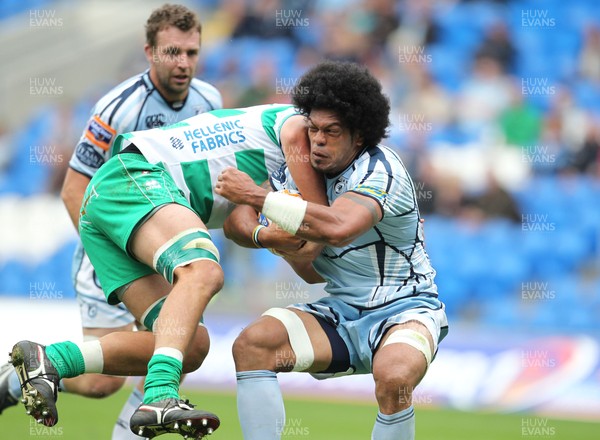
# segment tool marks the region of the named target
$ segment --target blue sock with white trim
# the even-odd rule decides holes
[[[143,401],[143,395],[140,390],[136,387],[132,392],[123,407],[113,429],[111,440],[138,440],[141,438],[135,435],[130,429],[130,418]]]
[[[415,436],[415,419],[413,405],[408,408],[395,414],[386,415],[379,412],[372,432],[371,440],[414,440]]]
[[[276,373],[266,370],[256,370],[237,373],[237,400],[238,414],[243,434],[244,440],[279,440],[284,429],[285,421],[285,411],[282,394],[278,383]]]

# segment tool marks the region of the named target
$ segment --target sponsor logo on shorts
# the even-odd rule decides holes
[[[155,179],[151,179],[144,183],[145,189],[147,190],[160,189],[161,187],[160,183],[156,180]]]
[[[97,317],[98,309],[96,305],[89,305],[88,310],[88,316],[91,318]]]

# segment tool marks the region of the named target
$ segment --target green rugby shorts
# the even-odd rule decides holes
[[[185,206],[193,211],[189,203],[162,164],[149,164],[143,155],[134,153],[116,154],[103,165],[93,177],[86,190],[80,212],[79,231],[82,242],[96,272],[109,304],[119,303],[116,293],[118,289],[141,277],[156,273],[153,268],[135,259],[128,251],[129,240],[138,225],[150,214],[162,205],[173,203]]]

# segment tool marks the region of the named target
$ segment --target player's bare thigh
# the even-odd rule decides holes
[[[244,329],[234,344],[234,355],[237,371],[249,371],[259,369],[267,369],[280,372],[291,371],[297,361],[296,355],[291,346],[287,329],[281,321],[271,316],[262,316]],[[330,364],[332,359],[332,352],[328,337],[314,316],[309,313],[290,308],[285,310],[291,311],[299,317],[310,340],[314,354],[314,360],[311,367],[301,371],[314,372],[324,371]]]
[[[129,331],[133,331],[135,327],[134,322],[126,325],[116,327],[104,328],[97,328],[83,327],[82,332],[85,340],[91,338],[98,339],[108,334],[115,332]]]
[[[130,240],[130,248],[134,255],[141,261],[149,266],[153,266],[153,261],[156,251],[169,240],[184,231],[189,229],[196,228],[207,229],[197,214],[185,207],[175,203],[171,203],[163,206],[150,217],[133,235]]]

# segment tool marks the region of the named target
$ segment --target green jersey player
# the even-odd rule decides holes
[[[45,346],[26,341],[15,344],[11,358],[22,381],[24,404],[32,416],[50,426],[56,423],[55,391],[58,379],[89,373],[121,375],[146,375],[144,400],[129,422],[133,431],[140,436],[151,437],[169,432],[192,436],[206,435],[218,427],[220,421],[214,414],[194,409],[178,397],[180,374],[198,368],[208,349],[207,332],[197,330],[206,305],[222,286],[223,275],[219,262],[219,254],[207,230],[208,226],[219,228],[234,205],[212,191],[217,177],[226,167],[234,167],[245,171],[258,184],[286,161],[295,181],[306,199],[321,203],[326,202],[321,178],[307,160],[308,140],[304,118],[288,105],[268,105],[232,110],[218,110],[198,115],[171,126],[122,135],[115,140],[121,152],[109,160],[93,177],[86,191],[80,213],[79,226],[82,241],[99,278],[108,302],[112,304],[123,302],[140,323],[153,332],[114,332],[93,343],[75,344],[69,341]]]
[[[114,142],[119,134],[169,125],[201,113],[223,107],[221,96],[218,90],[210,84],[195,77],[200,52],[202,28],[199,18],[193,11],[182,5],[166,4],[152,11],[145,24],[146,38],[144,49],[149,69],[122,82],[99,99],[92,109],[88,120],[71,157],[61,193],[65,206],[76,228],[84,192],[92,177],[101,166],[118,151]],[[73,284],[80,310],[83,340],[97,339],[114,331],[134,330],[135,318],[124,305],[112,306],[107,303],[93,267],[79,242],[73,260]],[[106,397],[118,391],[125,381],[124,377],[90,374],[60,381],[60,391],[95,398]],[[127,425],[132,413],[142,401],[142,379],[126,401],[113,429],[112,440],[132,440],[138,437],[131,432]],[[21,391],[19,381],[13,367],[6,365],[0,368],[0,414],[5,407],[17,404]]]

